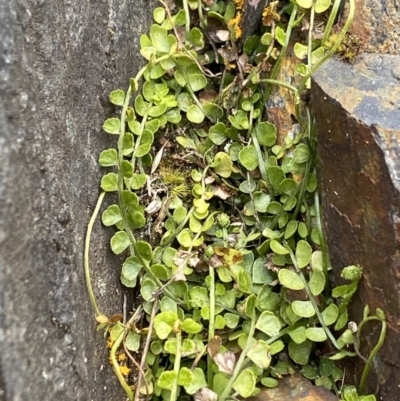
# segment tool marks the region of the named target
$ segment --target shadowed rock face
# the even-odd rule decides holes
[[[108,92],[119,86],[124,89],[142,62],[138,47],[140,34],[146,31],[156,1],[145,0],[125,1],[88,0],[72,1],[30,1],[0,0],[0,399],[10,401],[122,400],[123,394],[110,368],[102,334],[95,332],[94,314],[88,301],[83,272],[83,244],[86,227],[98,195],[100,171],[97,165],[98,154],[105,147],[114,143],[115,137],[109,138],[101,130],[102,120],[114,113],[108,102]],[[97,222],[93,238],[92,261],[93,279],[101,309],[106,315],[121,311],[122,299],[118,275],[119,261],[107,251],[109,238],[105,238],[103,230]]]
[[[400,348],[398,342],[400,330],[400,119],[400,56],[372,55],[360,56],[353,67],[335,60],[328,61],[315,75],[312,90],[312,106],[317,126],[318,151],[320,159],[321,194],[325,227],[336,284],[338,283],[341,268],[351,264],[359,264],[365,269],[357,300],[353,304],[353,319],[357,321],[361,317],[363,304],[368,304],[373,313],[378,306],[386,313],[389,329],[385,344],[375,360],[369,386],[370,391],[377,391],[382,400],[398,400],[398,386],[400,374]],[[378,324],[371,324],[365,331],[365,340],[362,346],[362,353],[367,356],[375,344],[380,328]],[[358,361],[352,372],[359,378],[364,362]]]

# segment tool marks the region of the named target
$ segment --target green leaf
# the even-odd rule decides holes
[[[280,331],[281,327],[281,323],[280,321],[272,312],[268,311],[264,311],[260,316],[257,321],[256,326],[257,329],[268,335],[272,337],[278,335]]]
[[[123,252],[131,243],[129,239],[128,234],[124,231],[119,231],[113,235],[110,242],[112,251],[117,255]]]
[[[149,243],[142,241],[137,241],[134,246],[136,254],[137,255],[147,262],[151,262],[151,261],[153,257],[152,249]]]
[[[280,301],[280,294],[273,292],[271,287],[267,284],[265,284],[261,289],[257,296],[257,301],[256,306],[258,310],[262,312],[265,311],[274,311],[279,307]]]
[[[140,293],[143,299],[148,302],[153,301],[154,296],[154,292],[157,290],[157,286],[155,284],[151,279],[147,278],[141,282],[140,291]]]
[[[191,395],[195,394],[199,389],[207,387],[207,383],[205,379],[204,372],[201,368],[196,368],[192,371],[193,375],[192,380],[190,384],[185,386],[184,386],[186,393],[190,394]]]
[[[296,57],[302,60],[303,59],[308,56],[307,55],[308,51],[308,47],[300,43],[295,43],[294,48],[294,52]]]
[[[253,200],[255,209],[259,212],[264,213],[265,213],[270,202],[270,195],[266,194],[265,192],[257,191],[253,193]]]
[[[188,248],[191,246],[193,238],[193,235],[190,229],[184,229],[177,235],[177,239],[178,241],[183,247]]]
[[[257,299],[255,294],[253,294],[246,298],[245,309],[245,314],[251,319],[255,319],[255,311],[256,303]]]
[[[167,104],[166,104],[162,102],[154,106],[150,107],[148,111],[148,115],[151,117],[158,117],[165,113],[167,109]]]
[[[187,117],[189,121],[198,124],[204,121],[205,116],[201,109],[196,105],[191,105],[188,109],[187,113]]]
[[[158,24],[162,24],[162,23],[165,19],[166,13],[164,8],[162,7],[158,7],[154,9],[153,14],[154,21],[158,23]]]
[[[142,268],[142,264],[140,263],[139,259],[134,256],[130,256],[132,257],[127,258],[123,264],[122,269],[122,274],[127,280],[132,281],[136,280],[137,277]]]
[[[281,340],[276,340],[278,341],[274,341],[271,345],[270,343],[270,353],[272,356],[275,355],[279,354],[280,352],[284,350],[285,346],[285,343]]]
[[[286,38],[286,34],[284,30],[279,26],[276,27],[275,35],[278,42],[281,46],[285,46]]]
[[[258,159],[256,150],[254,146],[250,145],[240,150],[239,155],[239,160],[242,165],[248,170],[251,171],[257,168],[258,166]]]
[[[281,183],[283,182],[285,178],[285,174],[282,169],[282,168],[275,166],[271,166],[273,167],[268,167],[268,178],[271,185],[277,190],[279,190]]]
[[[223,114],[223,110],[219,105],[210,102],[203,105],[203,110],[208,118],[209,118],[214,121],[219,119],[222,118]]]
[[[104,167],[115,166],[118,164],[118,157],[117,150],[115,149],[108,149],[103,151],[102,151],[99,157],[99,162],[100,166]]]
[[[261,43],[264,45],[269,46],[271,43],[273,39],[273,35],[270,33],[268,32],[264,34],[263,35],[261,38]]]
[[[136,190],[142,188],[146,183],[147,179],[147,175],[145,174],[133,174],[132,178],[131,179],[131,183],[132,189]]]
[[[325,276],[323,272],[319,270],[316,270],[311,273],[311,278],[309,282],[309,287],[313,295],[316,296],[320,295],[323,291],[325,286]]]
[[[106,120],[103,125],[103,130],[108,133],[111,134],[119,134],[120,132],[120,127],[121,123],[119,119],[117,118],[110,118]]]
[[[256,187],[256,183],[253,181],[244,181],[240,183],[239,189],[240,191],[247,194],[253,193]]]
[[[315,12],[318,13],[322,13],[326,11],[330,6],[331,5],[331,1],[329,0],[317,0],[315,3]],[[367,401],[365,398],[363,401]]]
[[[182,367],[179,372],[178,379],[178,385],[183,386],[190,386],[193,380],[194,376],[192,372],[189,368],[186,367]]]
[[[127,160],[123,160],[120,167],[121,172],[124,178],[128,178],[132,177],[133,173],[133,167],[131,163]]]
[[[310,152],[308,146],[304,144],[301,144],[297,145],[293,153],[293,160],[294,162],[299,164],[304,163],[308,161],[310,157]]]
[[[187,333],[190,334],[196,334],[201,332],[203,328],[203,326],[194,320],[190,318],[187,318],[182,322],[181,329]]]
[[[275,144],[277,136],[277,131],[275,125],[269,122],[260,122],[256,127],[256,134],[259,144],[265,146],[271,147]]]
[[[293,341],[289,343],[288,349],[290,358],[296,363],[300,365],[305,365],[309,362],[308,361],[311,351],[313,343],[309,340],[307,340],[300,344],[297,344]]]
[[[158,279],[162,281],[166,281],[170,279],[172,275],[170,270],[165,267],[164,265],[156,263],[151,266],[150,269]]]
[[[272,240],[270,244],[272,251],[279,255],[288,255],[289,253],[289,251],[277,241],[276,240]]]
[[[157,384],[159,387],[167,390],[171,390],[174,384],[178,378],[178,374],[174,371],[165,371],[160,374],[160,375],[158,379]]]
[[[329,306],[325,308],[321,315],[322,315],[323,321],[326,326],[328,326],[334,323],[335,323],[338,318],[339,314],[339,310],[337,306],[334,304],[330,304]]]
[[[305,333],[308,339],[314,342],[323,342],[327,340],[327,336],[324,329],[323,328],[311,327],[312,328],[307,328],[305,331]]]
[[[297,191],[297,185],[295,181],[293,179],[287,178],[282,181],[279,187],[280,192],[291,196],[295,196]]]
[[[283,209],[281,204],[278,202],[273,201],[272,203],[271,201],[267,208],[267,213],[269,213],[275,215],[280,214]]]
[[[119,90],[115,90],[110,93],[109,99],[112,104],[119,106],[123,106],[125,98],[125,93],[123,90],[117,89]]]
[[[263,340],[259,340],[257,341],[256,341],[253,347],[248,351],[247,355],[256,365],[262,369],[267,369],[270,365],[271,359],[270,352],[270,348],[268,344],[264,341]]]
[[[294,313],[300,317],[309,318],[315,315],[315,311],[313,306],[311,302],[309,301],[299,301],[297,300],[292,302],[291,306],[293,310]]]
[[[239,323],[239,316],[235,314],[231,313],[227,313],[224,315],[225,321],[225,323],[228,328],[232,329],[237,327]]]
[[[280,283],[285,287],[290,289],[293,290],[301,290],[305,288],[305,286],[303,282],[298,274],[288,269],[280,269],[278,275]]]
[[[241,270],[238,276],[238,287],[239,291],[246,294],[250,294],[252,291],[251,282],[251,278],[248,272],[243,269],[244,270]]]
[[[291,329],[288,333],[292,340],[297,344],[300,344],[307,340],[306,333],[306,329],[304,326],[300,326],[293,329]]]
[[[191,29],[188,36],[188,40],[192,43],[191,44],[197,48],[203,48],[204,46],[204,39],[203,34],[200,30],[199,28],[195,27]]]
[[[169,53],[171,45],[167,37],[167,30],[157,25],[153,24],[150,28],[150,37],[152,44],[153,47],[155,48],[157,52],[162,53]]]
[[[127,348],[131,351],[135,352],[139,350],[140,346],[140,335],[130,330],[125,340],[125,344]]]
[[[307,226],[304,222],[300,222],[298,228],[298,232],[300,237],[302,238],[306,238],[308,235],[308,230]]]
[[[114,341],[122,334],[124,330],[124,326],[119,322],[118,321],[111,330],[110,335],[111,340]]]
[[[122,284],[123,285],[128,288],[132,288],[136,287],[137,282],[136,278],[135,280],[127,280],[121,273],[120,280]]]
[[[310,263],[312,254],[312,249],[308,242],[304,240],[299,240],[296,246],[296,250],[295,254],[297,262],[299,268],[303,268],[307,266]]]
[[[138,157],[142,157],[147,154],[150,150],[154,139],[154,137],[153,133],[148,130],[144,130],[140,138],[140,144],[138,147],[135,151],[135,156]]]
[[[279,383],[278,380],[270,377],[265,377],[261,379],[261,384],[266,387],[268,388],[272,388],[277,387]]]
[[[156,316],[154,320],[154,328],[157,335],[162,340],[167,338],[172,331],[176,321],[178,320],[178,316],[176,313],[172,312],[162,312],[157,315]]]
[[[190,74],[188,78],[188,84],[194,93],[206,87],[207,83],[207,79],[203,74],[199,73]]]
[[[214,161],[211,165],[211,166],[217,174],[224,178],[229,178],[232,172],[233,167],[233,163],[229,155],[223,152],[219,152],[214,156]]]
[[[138,114],[143,117],[146,115],[149,104],[143,100],[143,99],[142,95],[138,95],[135,100],[135,109],[137,113]]]
[[[250,396],[253,392],[255,388],[256,383],[256,379],[254,374],[252,370],[248,369],[244,369],[238,376],[234,382],[232,386],[234,390],[238,392],[241,397],[246,398],[250,397]]]
[[[119,206],[117,205],[111,205],[103,212],[102,217],[102,223],[106,226],[111,226],[117,223],[122,220],[122,215],[121,217]]]
[[[290,238],[296,233],[298,225],[298,222],[294,220],[292,220],[288,222],[285,229],[284,237],[286,240]]]

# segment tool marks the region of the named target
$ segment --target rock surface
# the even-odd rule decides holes
[[[355,16],[350,31],[351,35],[355,40],[360,52],[391,54],[396,55],[400,54],[400,5],[398,0],[355,0]],[[346,20],[343,17],[342,21]]]
[[[320,174],[323,215],[330,254],[336,282],[339,282],[340,268],[353,264],[360,264],[364,269],[358,297],[354,304],[352,317],[356,322],[361,317],[363,305],[368,304],[373,313],[378,306],[386,313],[389,329],[385,344],[375,360],[368,386],[369,391],[377,391],[379,400],[398,400],[398,386],[400,375],[400,349],[398,345],[400,330],[400,109],[400,56],[370,54],[359,57],[353,66],[334,60],[327,62],[314,76],[311,101],[317,127],[318,152],[321,161]],[[380,330],[379,324],[372,324],[365,332],[361,353],[367,356],[375,344]],[[352,373],[359,379],[364,363],[359,359]],[[347,376],[351,383],[352,378]]]
[[[138,49],[139,35],[146,31],[155,1],[64,0],[32,1],[0,0],[0,401],[58,401],[123,400],[123,393],[110,368],[102,334],[95,332],[94,314],[88,300],[83,273],[83,243],[87,224],[98,197],[100,172],[97,162],[99,152],[114,140],[101,131],[102,120],[114,112],[108,102],[108,93],[119,85],[124,89],[142,61]],[[118,260],[107,251],[109,238],[104,237],[104,230],[97,223],[93,239],[92,266],[99,304],[104,313],[113,313],[121,310],[123,295],[118,284]]]
[[[263,390],[256,396],[249,399],[248,401],[287,401],[291,400],[296,401],[338,401],[338,398],[332,393],[323,387],[317,387],[312,384],[300,374],[286,375],[283,379],[280,379],[278,387],[269,389]]]

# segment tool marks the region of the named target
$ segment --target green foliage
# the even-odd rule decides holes
[[[125,325],[102,315],[98,317],[99,327],[107,329],[112,344],[111,359],[116,373],[129,398],[136,401],[148,392],[152,399],[172,401],[193,396],[197,399],[225,401],[235,398],[234,393],[244,398],[257,394],[261,387],[276,387],[279,378],[297,366],[305,376],[331,389],[344,376],[332,361],[358,353],[359,337],[349,329],[339,334],[348,322],[347,308],[357,288],[362,272],[357,265],[343,270],[344,284],[329,291],[326,249],[319,216],[312,121],[307,118],[307,105],[301,101],[302,90],[309,85],[309,76],[334,50],[335,45],[328,51],[312,34],[315,13],[326,12],[331,1],[295,0],[290,10],[290,21],[279,23],[274,31],[267,25],[262,27],[261,36],[251,35],[244,43],[243,54],[229,55],[219,42],[231,43],[238,34],[233,3],[222,0],[216,1],[208,8],[196,0],[183,0],[183,9],[171,10],[158,7],[153,12],[154,23],[140,39],[140,52],[148,62],[130,82],[127,92],[117,89],[110,94],[110,102],[121,109],[120,116],[107,119],[102,127],[106,133],[118,135],[117,147],[101,151],[99,165],[114,169],[103,176],[100,187],[106,192],[118,192],[118,202],[107,207],[102,214],[103,225],[117,227],[111,241],[111,251],[124,257],[121,272],[122,285],[140,290],[141,305]],[[286,138],[271,121],[263,121],[263,110],[274,84],[293,92],[297,123],[293,128],[294,136]],[[311,33],[307,42],[294,44],[294,53],[300,60],[308,56],[307,64],[300,64],[296,70],[298,88],[275,80],[292,34],[302,18],[308,18]],[[123,353],[123,344],[129,352],[143,368],[133,393],[128,383],[131,379],[117,361],[117,352]],[[337,350],[336,354],[317,363],[314,348],[329,340]],[[218,21],[219,32],[210,33],[222,37],[211,46],[207,26]],[[385,328],[384,313],[378,310],[375,317],[365,313],[363,321],[376,320]],[[336,0],[326,26],[328,37],[337,9]],[[347,388],[343,395],[346,401],[356,400]],[[290,361],[282,362],[279,353],[289,354]],[[305,12],[298,17],[299,5]]]

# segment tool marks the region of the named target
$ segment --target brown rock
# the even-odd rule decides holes
[[[398,385],[400,378],[400,348],[397,343],[400,330],[400,104],[400,85],[399,74],[400,56],[372,55],[360,56],[353,67],[335,60],[328,61],[314,76],[311,103],[317,126],[318,152],[321,161],[320,170],[321,194],[324,222],[333,270],[334,280],[338,284],[341,267],[353,264],[360,264],[364,270],[358,296],[353,305],[352,318],[358,322],[362,314],[363,305],[368,304],[373,312],[379,307],[386,313],[389,329],[385,344],[375,359],[369,383],[369,391],[377,391],[381,400],[399,400]],[[379,323],[369,325],[363,336],[362,353],[367,356],[375,344],[380,331]],[[347,369],[348,382],[359,379],[364,365],[360,359],[353,370]]]
[[[299,374],[295,374],[286,376],[279,381],[279,385],[275,388],[262,390],[258,395],[249,399],[249,401],[287,401],[291,400],[296,401],[338,401],[339,399],[332,393],[325,388],[312,385],[309,381]]]

